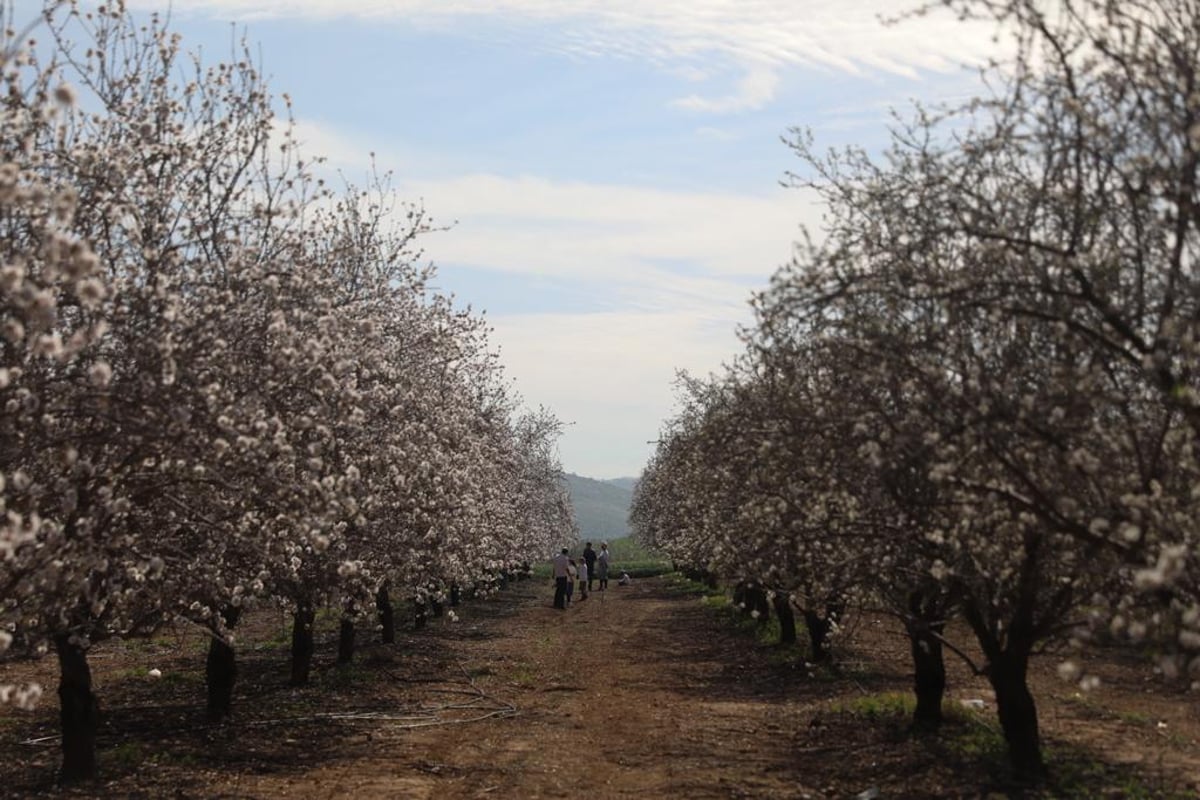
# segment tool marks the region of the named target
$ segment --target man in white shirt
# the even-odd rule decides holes
[[[563,548],[560,554],[555,556],[552,561],[555,585],[554,608],[564,610],[568,577],[569,557],[567,548]]]

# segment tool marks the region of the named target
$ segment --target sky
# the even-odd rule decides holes
[[[127,0],[134,12],[169,11],[172,29],[209,61],[229,57],[233,40],[244,35],[259,55],[273,93],[290,95],[303,148],[355,183],[366,182],[373,157],[403,200],[418,201],[447,229],[425,239],[425,254],[438,268],[436,286],[487,317],[509,376],[528,407],[547,406],[566,424],[559,448],[565,470],[597,478],[639,475],[673,409],[676,371],[707,375],[738,353],[737,327],[751,322],[748,299],[790,255],[803,227],[819,238],[822,208],[811,191],[781,186],[786,172],[804,167],[782,140],[792,128],[810,129],[819,150],[857,144],[877,153],[887,142],[891,109],[905,115],[913,100],[934,104],[981,93],[974,64],[994,48],[990,30],[937,12],[889,25],[880,20],[907,7],[902,0],[177,0]],[[35,15],[39,0],[16,0],[16,20]]]

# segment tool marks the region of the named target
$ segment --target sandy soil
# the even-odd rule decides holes
[[[957,714],[942,741],[910,737],[901,714],[875,713],[871,698],[906,689],[905,643],[883,620],[859,619],[854,649],[843,652],[840,672],[815,671],[744,633],[693,595],[672,590],[662,578],[594,594],[563,612],[550,608],[551,586],[526,583],[459,609],[460,621],[434,620],[429,630],[405,633],[395,647],[365,646],[352,670],[322,667],[310,689],[288,690],[278,619],[268,615],[245,637],[276,640],[244,649],[235,720],[209,727],[200,710],[202,640],[186,637],[98,649],[92,661],[105,716],[101,739],[102,783],[69,791],[76,796],[493,798],[497,797],[844,798],[875,790],[879,797],[1000,797],[1013,794],[994,755],[947,744],[995,723],[985,684],[955,664],[951,698],[984,701],[978,719]],[[1200,709],[1194,696],[1166,690],[1141,667],[1109,658],[1095,663],[1105,677],[1105,689],[1087,697],[1055,678],[1052,658],[1039,665],[1034,682],[1049,748],[1064,772],[1092,770],[1087,796],[1123,797],[1133,779],[1165,796],[1200,796]],[[0,791],[13,796],[55,792],[54,696],[38,711],[0,716]],[[5,676],[42,671],[53,682],[52,663],[4,666]],[[333,643],[325,640],[317,659],[331,660]],[[164,679],[149,679],[145,667],[162,667]]]

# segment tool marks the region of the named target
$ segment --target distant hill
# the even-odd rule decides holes
[[[595,542],[628,536],[630,532],[628,516],[632,498],[631,487],[624,482],[632,483],[635,479],[617,479],[613,481],[603,481],[566,473],[563,479],[570,494],[582,538]]]
[[[633,493],[639,478],[629,477],[621,477],[607,480],[603,482],[610,484],[626,489]]]

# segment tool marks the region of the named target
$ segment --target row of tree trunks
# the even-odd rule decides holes
[[[96,743],[99,721],[99,705],[92,689],[92,680],[86,652],[68,633],[53,637],[60,670],[59,693],[63,759],[60,774],[60,783],[67,785],[95,779],[97,772]],[[228,635],[240,621],[241,609],[230,606],[221,611],[223,626],[213,626],[205,664],[206,706],[209,719],[218,722],[228,719],[232,712],[233,692],[238,674],[235,650]],[[315,608],[310,604],[302,604],[294,611],[290,653],[290,684],[303,687],[309,681],[315,648],[314,632]],[[388,588],[385,583],[377,592],[375,599],[383,644],[395,644],[395,615]],[[356,642],[355,607],[350,607],[341,619],[337,663],[344,664],[352,662]],[[425,628],[429,608],[423,602],[414,602],[414,628]],[[451,586],[450,605],[458,605],[462,594],[457,586]],[[440,616],[443,610],[442,603],[431,602],[434,616]]]
[[[845,609],[845,603],[837,598],[825,602],[823,615],[816,607],[805,607],[802,612],[808,634],[811,653],[810,660],[814,663],[827,663],[831,658],[831,650],[830,635],[833,630],[837,619],[841,617]]]
[[[1047,771],[1042,755],[1036,705],[1027,683],[1028,662],[1035,637],[1026,631],[1032,624],[1028,620],[1011,628],[1003,645],[977,615],[972,624],[988,658],[986,674],[996,696],[998,713],[1015,777],[1029,784],[1036,784],[1046,779]],[[912,721],[914,732],[936,732],[943,721],[942,709],[947,683],[943,638],[947,613],[945,596],[928,596],[915,591],[910,597],[905,626],[910,643],[916,700]],[[835,601],[827,604],[823,616],[817,609],[804,609],[802,613],[808,634],[812,663],[826,663],[830,658],[829,637],[837,618],[843,611],[842,605]],[[797,638],[795,615],[787,593],[775,593],[770,602],[780,623],[780,644],[793,644]],[[734,587],[733,601],[748,612],[759,611],[759,619],[765,619],[766,590],[754,584],[740,583]]]

